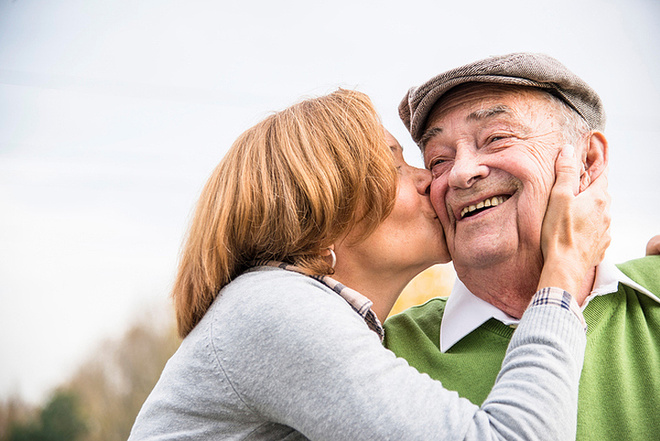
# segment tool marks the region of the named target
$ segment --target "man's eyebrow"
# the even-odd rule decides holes
[[[500,115],[504,114],[509,116],[513,116],[513,111],[510,107],[503,104],[499,104],[489,108],[477,110],[469,114],[466,118],[466,120],[480,121]],[[424,153],[426,145],[433,137],[442,133],[443,129],[440,127],[433,127],[426,130],[421,137],[419,143],[422,153]]]
[[[511,115],[513,112],[511,108],[503,104],[499,104],[490,108],[477,110],[469,114],[466,119],[469,120],[481,120],[493,117],[502,114],[507,114]]]
[[[441,133],[442,133],[443,129],[440,127],[435,127],[428,129],[425,131],[420,139],[419,143],[418,143],[421,149],[422,153],[424,153],[425,148],[428,141],[435,136]]]

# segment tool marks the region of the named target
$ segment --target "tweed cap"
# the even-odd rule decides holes
[[[581,115],[592,130],[603,130],[605,125],[605,114],[600,97],[588,84],[569,70],[557,60],[544,54],[524,53],[514,53],[480,60],[438,75],[421,85],[410,89],[399,105],[399,115],[411,134],[414,141],[418,143],[423,134],[428,118],[435,104],[450,89],[461,84],[471,82],[495,83],[536,87],[544,89],[560,98]]]

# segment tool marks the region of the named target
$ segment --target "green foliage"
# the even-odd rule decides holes
[[[144,401],[155,385],[166,362],[180,344],[169,310],[166,317],[157,313],[142,314],[139,320],[119,339],[101,343],[98,348],[80,367],[67,383],[62,386],[41,409],[35,409],[15,397],[0,403],[0,441],[126,441],[136,417]]]
[[[7,439],[9,441],[46,441],[43,430],[36,422],[31,422],[31,423],[15,425],[10,429],[10,433]]]
[[[76,396],[71,393],[65,392],[61,392],[55,394],[48,405],[44,409],[41,414],[41,422],[43,430],[48,434],[47,439],[52,441],[61,440],[76,440],[85,430],[85,425],[78,411],[78,405]]]
[[[170,320],[164,320],[162,316],[144,315],[119,340],[104,342],[95,354],[84,363],[73,377],[67,386],[68,390],[74,391],[84,405],[82,412],[86,422],[88,431],[80,441],[126,441],[136,417],[144,401],[155,385],[166,362],[177,348],[180,342]]]
[[[13,424],[9,431],[7,441],[77,441],[86,430],[84,421],[79,412],[77,398],[73,393],[62,391],[58,391],[52,396],[50,400],[41,411],[37,419],[30,420],[24,423]]]

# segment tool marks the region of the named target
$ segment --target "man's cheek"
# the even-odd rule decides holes
[[[538,206],[534,207],[530,207],[519,212],[519,224],[518,226],[520,239],[524,242],[531,243],[535,247],[540,240],[542,224],[545,214],[547,206],[547,203],[542,203]]]
[[[431,182],[430,191],[430,197],[431,203],[440,221],[445,229],[447,228],[447,222],[449,221],[448,210],[445,201],[445,193],[446,186],[442,185],[441,178],[439,178]]]

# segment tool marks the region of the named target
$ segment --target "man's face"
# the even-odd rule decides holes
[[[462,91],[443,100],[431,115],[426,129],[424,155],[425,165],[432,171],[431,200],[445,231],[448,247],[458,273],[516,262],[511,268],[529,268],[533,264],[538,271],[542,263],[540,244],[540,231],[550,191],[554,181],[554,163],[563,142],[558,115],[558,105],[544,97],[542,92],[531,89],[514,90],[485,85],[469,86]]]

